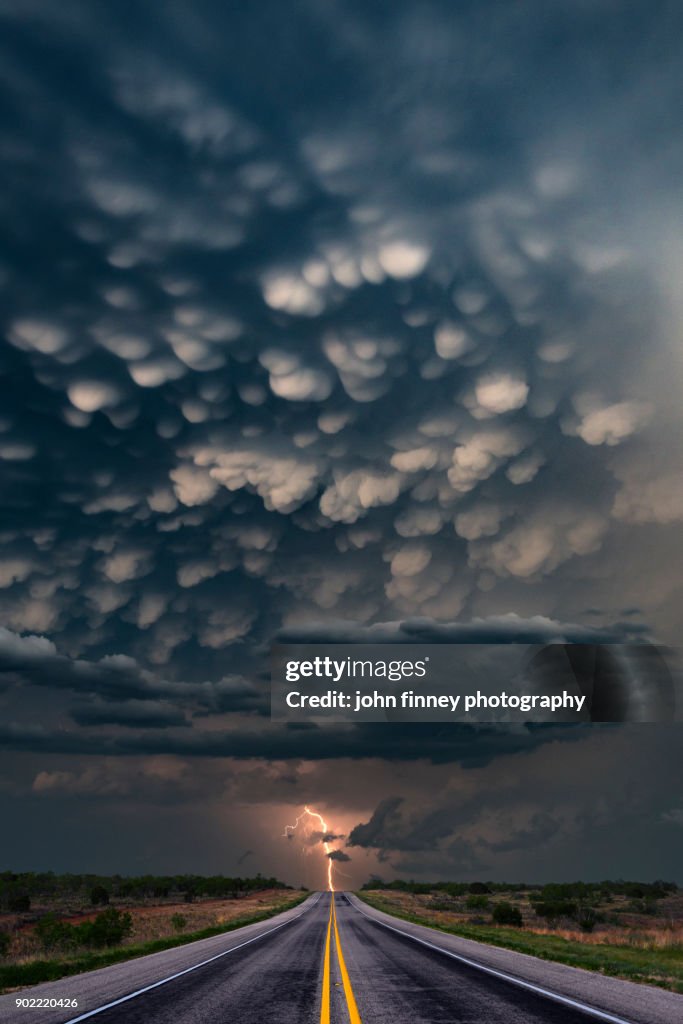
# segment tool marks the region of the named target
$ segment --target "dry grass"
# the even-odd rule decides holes
[[[522,913],[525,931],[536,935],[557,937],[588,945],[620,945],[650,950],[683,947],[683,893],[658,901],[657,914],[637,914],[631,911],[629,901],[618,897],[596,908],[605,920],[596,924],[593,932],[584,932],[574,923],[564,920],[553,926],[536,915],[526,895],[515,893],[499,893],[489,897],[489,908],[484,910],[467,910],[464,898],[444,899],[443,893],[415,894],[397,891],[377,890],[377,895],[403,913],[419,915],[429,920],[435,927],[469,925],[483,919],[488,923],[492,907],[501,900],[513,903]]]
[[[555,936],[589,945],[622,945],[644,949],[664,949],[683,946],[683,926],[679,924],[641,927],[627,927],[597,926],[593,933],[585,933],[577,929],[562,927],[551,928],[545,927],[531,926],[527,929],[535,934]]]
[[[121,946],[136,946],[174,936],[220,927],[240,918],[266,911],[289,902],[299,896],[296,892],[274,889],[259,892],[235,899],[210,899],[191,902],[163,902],[142,905],[123,900],[111,902],[118,909],[130,913],[133,919],[133,933]],[[45,956],[45,950],[35,934],[33,923],[24,923],[15,915],[0,915],[0,928],[12,933],[12,943],[8,955],[3,958],[4,964],[18,964],[27,963]],[[56,913],[60,920],[80,924],[95,917],[99,909],[80,910],[73,905],[52,906],[47,904],[32,910],[31,917],[36,918],[47,912]],[[180,928],[175,926],[171,918],[177,915],[185,919],[185,924]]]
[[[464,898],[445,898],[443,893],[415,894],[399,891],[377,890],[358,894],[371,905],[402,918],[468,938],[513,949],[523,953],[642,983],[658,985],[676,992],[683,992],[683,892],[657,902],[656,914],[635,913],[629,900],[616,898],[597,908],[604,920],[596,924],[594,932],[584,932],[573,921],[563,920],[554,926],[536,915],[527,894],[512,892],[491,894],[487,908],[468,909]],[[494,925],[491,916],[492,907],[502,899],[517,906],[523,917],[523,928]]]

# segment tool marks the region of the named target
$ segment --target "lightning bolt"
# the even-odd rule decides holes
[[[305,805],[304,811],[296,818],[294,825],[286,825],[283,835],[287,837],[291,835],[298,827],[301,820],[307,816],[317,819],[319,821],[323,835],[327,834],[329,830],[326,822],[323,818],[321,814]],[[328,856],[331,851],[330,842],[323,840],[323,845],[328,863],[327,872],[328,890],[334,893],[333,874],[333,862]]]

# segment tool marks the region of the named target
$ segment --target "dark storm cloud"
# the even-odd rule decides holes
[[[517,610],[563,621],[592,580],[605,622],[615,622],[614,537],[634,522],[675,522],[680,512],[674,473],[664,465],[639,487],[647,463],[613,454],[670,432],[671,396],[653,404],[656,382],[644,362],[643,336],[664,350],[656,273],[639,214],[655,229],[677,179],[682,150],[671,133],[666,153],[636,144],[652,124],[675,123],[676,35],[642,6],[617,36],[596,31],[609,9],[583,7],[573,20],[531,2],[509,8],[477,9],[402,4],[376,18],[352,6],[264,5],[258,13],[176,3],[152,24],[143,11],[33,5],[31,19],[6,16],[5,238],[4,366],[15,382],[0,424],[0,467],[6,498],[0,580],[0,612],[11,629],[50,636],[62,654],[102,656],[122,649],[141,664],[167,665],[173,678],[216,678],[226,657],[245,665],[278,626],[298,630],[307,622],[348,619],[366,624],[422,616],[446,622]],[[617,64],[628,49],[630,77],[604,81],[593,69]],[[651,181],[651,209],[627,205]],[[642,604],[644,618],[656,617],[656,597]],[[22,145],[10,144],[13,126],[21,122]]]
[[[327,843],[337,841],[346,838],[342,835],[331,832],[323,832],[315,831],[310,834],[311,841]]]
[[[637,875],[657,873],[649,854],[653,836],[661,827],[660,863],[672,877],[677,877],[681,836],[675,831],[681,817],[677,809],[675,782],[680,764],[680,738],[678,728],[633,728],[582,732],[579,742],[570,746],[548,744],[474,768],[452,768],[428,782],[424,777],[414,788],[404,782],[404,796],[380,800],[372,816],[350,830],[349,844],[373,851],[381,862],[389,863],[397,874],[425,877],[483,877],[540,879],[588,877],[597,879],[613,873],[616,863]]]
[[[507,752],[518,752],[545,744],[556,738],[569,743],[579,740],[580,732],[571,726],[503,727],[474,729],[468,726],[440,726],[424,724],[396,725],[355,725],[349,728],[316,727],[305,731],[263,724],[257,728],[243,723],[238,729],[227,726],[220,730],[182,729],[178,732],[168,729],[136,733],[73,731],[11,721],[0,727],[0,745],[8,750],[112,756],[169,754],[201,758],[254,758],[327,760],[340,758],[363,759],[370,756],[394,760],[412,761],[426,758],[436,763],[460,763],[472,767],[485,764]]]
[[[196,682],[168,681],[138,665],[133,658],[123,655],[108,655],[96,662],[69,658],[58,653],[54,644],[42,637],[18,635],[0,627],[0,676],[4,675],[18,690],[27,685],[46,687],[51,689],[98,695],[109,701],[152,701],[161,698],[217,712],[248,710],[263,710],[263,697],[253,684],[239,677],[229,677],[213,682]],[[89,714],[85,710],[81,717],[86,720]]]
[[[488,644],[511,643],[534,644],[557,643],[622,643],[630,639],[644,637],[650,632],[646,625],[631,623],[617,623],[598,628],[554,621],[543,616],[536,616],[526,620],[514,613],[466,622],[438,622],[424,618],[362,626],[349,622],[313,624],[281,630],[276,639],[283,643],[359,643],[401,643]]]
[[[333,850],[326,854],[326,857],[331,860],[338,862],[350,862],[352,858],[342,850]]]
[[[478,764],[504,752],[548,741],[557,734],[572,738],[572,731],[561,727],[518,729],[476,729],[469,726],[424,727],[394,723],[385,727],[353,723],[339,728],[268,723],[268,688],[266,680],[250,681],[238,676],[209,681],[169,680],[123,655],[109,655],[95,662],[65,657],[48,639],[0,630],[0,679],[5,679],[12,712],[0,739],[8,748],[91,754],[167,753],[201,757],[360,758],[372,750],[377,756],[408,759],[421,758]],[[566,640],[609,642],[629,637],[617,628],[592,630],[542,619],[523,620],[518,615],[468,624],[437,624],[425,620],[387,624],[369,632],[347,624],[342,633],[332,631],[328,639],[420,642],[532,642]],[[32,723],[37,688],[50,693],[42,693],[40,726],[37,731]],[[78,731],[65,732],[61,717],[66,712]],[[204,721],[221,723],[220,731],[202,727]],[[100,731],[105,726],[122,727],[127,733]],[[313,627],[306,640],[321,639]],[[236,715],[245,716],[237,729]]]
[[[403,801],[403,797],[388,797],[380,802],[369,821],[355,826],[349,835],[347,846],[381,847],[389,844],[385,842],[386,832],[391,829],[391,824],[397,820],[397,812]]]
[[[560,822],[551,814],[543,812],[532,815],[527,827],[514,830],[508,837],[496,842],[487,842],[483,844],[494,852],[502,853],[532,848],[548,841],[559,832]]]
[[[164,728],[172,726],[186,726],[190,724],[181,710],[176,707],[155,702],[131,701],[123,704],[94,701],[90,704],[82,704],[71,711],[71,717],[78,726],[90,726],[111,725],[135,728]]]
[[[0,676],[4,743],[11,749],[97,758],[101,753],[321,760],[368,757],[481,767],[508,755],[577,746],[578,730],[441,730],[429,727],[284,728],[268,722],[263,654],[272,638],[451,642],[678,641],[680,632],[681,412],[679,185],[683,172],[679,111],[682,15],[675,5],[630,4],[626,13],[608,0],[550,9],[542,0],[455,5],[439,1],[364,8],[351,0],[235,5],[179,0],[151,13],[139,5],[29,2],[2,6],[0,168],[3,175],[0,368],[10,382],[0,416]],[[401,827],[406,856],[429,834],[444,852],[449,841],[438,810]],[[458,838],[472,864],[506,839],[502,835]],[[521,840],[537,826],[523,816],[509,827]]]

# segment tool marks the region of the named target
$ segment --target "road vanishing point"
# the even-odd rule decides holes
[[[311,895],[303,904],[268,920],[213,937],[87,973],[0,996],[0,1020],[6,1024],[173,1024],[451,1024],[589,1024],[682,1024],[683,995],[615,979],[465,939],[406,922],[371,908],[352,894],[324,892]],[[77,1009],[16,1005],[17,998],[31,1002],[70,999],[78,1002]]]

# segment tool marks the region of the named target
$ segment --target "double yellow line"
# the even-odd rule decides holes
[[[343,955],[337,923],[334,892],[331,897],[330,913],[326,936],[323,970],[323,981],[320,1020],[320,1024],[330,1024],[330,967],[332,930],[334,934],[336,952],[349,1016],[350,1024],[362,1024]]]

